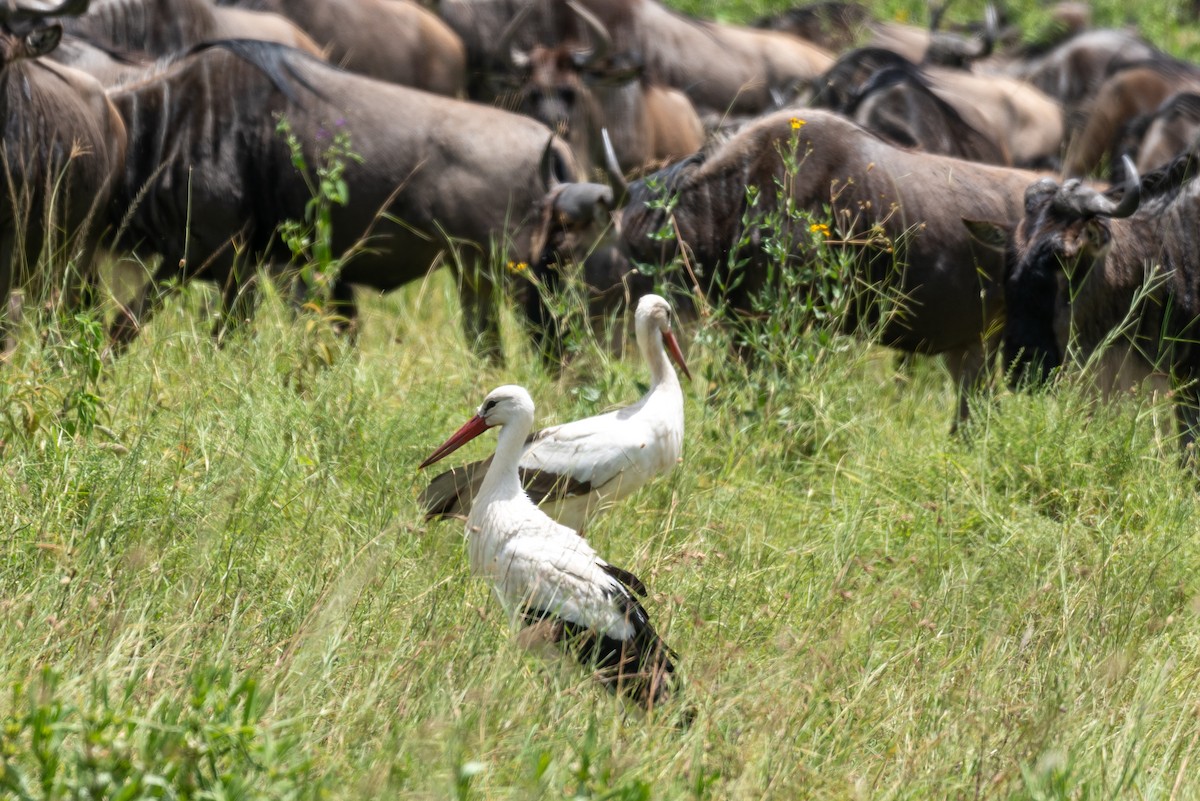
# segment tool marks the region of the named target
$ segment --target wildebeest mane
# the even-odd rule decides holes
[[[916,69],[916,65],[899,53],[880,47],[861,47],[844,54],[823,74],[814,79],[814,94],[811,103],[814,107],[831,109],[845,114],[847,106],[863,83],[880,70],[890,67]]]
[[[888,65],[874,71],[866,81],[855,89],[842,113],[852,117],[865,99],[873,93],[884,89],[903,84],[910,84],[932,93],[930,84],[918,67],[910,62]],[[957,117],[960,115],[942,100],[942,105]]]

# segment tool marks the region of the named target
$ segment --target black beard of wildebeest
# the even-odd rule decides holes
[[[798,209],[821,218],[831,208],[831,247],[845,247],[854,257],[848,286],[858,298],[844,324],[851,330],[878,320],[880,342],[904,351],[945,355],[960,390],[958,420],[966,419],[968,390],[987,381],[1003,315],[1004,251],[991,242],[974,240],[962,220],[1019,219],[1024,189],[1038,177],[1035,173],[899,149],[840,116],[811,108],[776,113],[751,124],[714,151],[687,159],[632,185],[620,221],[620,248],[631,261],[659,268],[673,263],[682,241],[687,250],[687,261],[704,291],[722,291],[733,314],[757,314],[755,298],[772,280],[763,246],[767,236],[794,243],[788,261],[775,270],[801,264],[813,254],[813,235],[805,218],[793,223],[801,230],[775,230],[751,220],[748,230],[743,223],[748,186],[758,192],[758,214],[769,210],[777,201],[778,184],[790,179],[788,190]],[[791,148],[794,136],[799,165],[794,175],[786,176],[780,149]],[[654,239],[649,236],[669,229],[677,225],[679,238]],[[690,277],[671,274],[664,279],[690,289]],[[661,202],[671,195],[677,199],[669,218]]]
[[[360,242],[366,246],[346,262],[333,292],[347,316],[354,313],[349,285],[359,284],[386,291],[423,276],[438,263],[455,267],[468,342],[483,356],[498,357],[500,346],[495,287],[487,257],[527,253],[531,215],[554,181],[577,177],[569,148],[540,123],[517,115],[352,74],[288,48],[266,42],[232,41],[201,49],[148,78],[109,93],[130,129],[131,142],[124,179],[111,211],[112,219],[125,221],[120,248],[164,257],[151,286],[171,277],[210,279],[223,286],[226,312],[259,263],[285,264],[293,258],[275,231],[286,220],[302,220],[312,192],[294,166],[288,144],[276,130],[276,119],[285,117],[313,168],[339,128],[350,133],[349,148],[362,158],[344,160],[349,204],[331,206],[334,257],[340,257]],[[118,346],[132,338],[160,297],[150,285],[116,321],[113,334]]]
[[[1100,350],[1120,327],[1121,332],[1112,343],[1118,357],[1127,351],[1145,371],[1168,372],[1175,386],[1176,412],[1186,459],[1197,434],[1197,405],[1200,400],[1200,254],[1200,183],[1195,178],[1198,164],[1195,154],[1185,154],[1139,181],[1132,164],[1125,164],[1129,174],[1118,201],[1074,180],[1059,186],[1047,178],[1028,188],[1025,217],[1013,234],[1010,254],[1013,264],[1007,284],[1008,314],[1005,351],[1018,380],[1043,378],[1062,361],[1067,333],[1072,332],[1080,360],[1086,360]],[[1144,292],[1143,300],[1134,308],[1136,297]]]
[[[10,5],[0,5],[0,117],[3,121],[3,157],[6,176],[0,189],[0,346],[5,344],[11,325],[6,309],[12,289],[22,286],[31,287],[34,297],[43,289],[65,286],[73,297],[93,283],[93,257],[102,227],[98,219],[120,170],[126,142],[124,125],[98,83],[87,74],[41,59],[58,45],[62,32],[55,15],[83,13],[88,2],[65,2],[57,8],[33,11]],[[55,267],[73,259],[78,273],[68,281],[62,275],[34,274],[34,266]],[[51,208],[55,218],[46,219]]]

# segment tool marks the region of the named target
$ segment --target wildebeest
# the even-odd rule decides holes
[[[1200,94],[1189,92],[1180,92],[1170,97],[1155,111],[1136,120],[1128,134],[1128,149],[1114,154],[1114,162],[1124,155],[1130,155],[1140,173],[1148,172],[1171,161],[1178,155],[1194,145],[1200,132]]]
[[[930,24],[928,28],[886,20],[875,20],[864,6],[851,2],[817,2],[795,7],[761,18],[754,23],[755,27],[790,33],[836,52],[858,45],[887,49],[913,62],[962,67],[991,53],[998,33],[995,8],[989,5],[987,22],[978,32],[969,35],[939,30],[943,17],[950,4],[949,0],[930,9]]]
[[[1114,150],[1126,125],[1140,115],[1152,112],[1171,95],[1181,91],[1200,91],[1200,67],[1165,57],[1158,58],[1126,66],[1114,72],[1102,85],[1091,103],[1084,127],[1072,141],[1063,164],[1064,174],[1072,176],[1087,175],[1099,166],[1102,159]]]
[[[1019,166],[1040,167],[1056,163],[1063,140],[1064,120],[1060,106],[1053,100],[1025,82],[1006,76],[986,76],[943,67],[919,67],[900,55],[883,48],[872,47],[859,49],[842,55],[832,67],[815,82],[814,104],[847,113],[873,76],[882,69],[897,70],[912,76],[955,110],[965,123],[995,143],[1002,153],[1001,162]],[[914,98],[913,102],[928,105],[928,101]]]
[[[782,227],[761,227],[751,219],[746,189],[757,192],[757,215],[777,207],[779,185],[796,208],[811,216],[831,209],[830,247],[847,249],[856,257],[854,281],[878,288],[846,323],[848,327],[879,321],[881,342],[904,351],[945,355],[960,389],[959,420],[967,415],[967,390],[985,378],[990,369],[989,355],[998,342],[1003,309],[1004,257],[998,249],[976,243],[960,218],[1017,219],[1025,187],[1038,177],[1034,173],[899,149],[836,114],[808,108],[778,112],[750,125],[713,152],[696,155],[631,185],[619,221],[619,243],[624,255],[637,263],[668,265],[683,250],[705,293],[721,293],[734,311],[752,311],[756,293],[767,289],[771,273],[765,242],[794,242],[794,250],[776,270],[799,266],[811,253],[813,238],[804,215]],[[794,175],[786,175],[782,152],[790,148],[794,136],[799,165]],[[903,299],[897,312],[881,320],[880,296]],[[568,216],[587,217],[595,212],[585,207]],[[678,237],[662,238],[663,228],[678,231]]]
[[[778,107],[781,98],[789,98],[832,64],[833,56],[823,49],[789,34],[692,19],[652,0],[578,0],[609,30],[615,51],[641,54],[648,79],[685,91],[703,117],[706,112],[718,115],[757,114]]]
[[[1068,136],[1072,136],[1083,125],[1088,105],[1106,79],[1114,72],[1129,64],[1159,57],[1162,53],[1135,34],[1125,31],[1108,29],[1083,32],[1064,41],[1047,52],[1034,54],[1009,62],[1004,68],[1006,73],[1030,83],[1060,103],[1066,112]]]
[[[967,123],[956,109],[936,94],[918,71],[905,65],[878,70],[859,90],[843,112],[863,127],[900,146],[987,163],[1008,164],[1008,154],[994,141]]]
[[[537,46],[527,52],[513,46],[510,56],[514,70],[524,75],[513,106],[558,131],[570,142],[585,173],[604,163],[604,155],[600,131],[608,129],[619,165],[632,170],[654,167],[697,151],[704,142],[704,127],[689,99],[680,91],[651,83],[644,78],[644,68],[624,54],[613,52],[609,35],[597,18],[572,0],[566,4],[582,19],[593,43],[587,48]]]
[[[466,91],[466,54],[462,41],[436,14],[409,0],[218,0],[218,4],[275,13],[291,19],[324,48],[330,61],[354,72],[441,94],[456,96]]]
[[[346,263],[334,294],[347,302],[352,283],[386,291],[423,275],[443,259],[457,268],[464,322],[470,342],[488,357],[500,354],[495,289],[487,258],[528,251],[527,217],[553,181],[574,179],[578,173],[568,147],[541,124],[522,116],[353,74],[274,43],[233,41],[197,51],[153,76],[110,93],[131,131],[130,155],[113,210],[117,220],[129,213],[121,247],[164,257],[153,284],[175,275],[209,278],[225,287],[227,307],[259,260],[286,262],[290,257],[275,230],[284,220],[302,220],[311,195],[275,122],[284,117],[300,142],[308,165],[315,165],[339,130],[349,131],[351,149],[362,157],[344,161],[350,203],[332,208],[333,254],[344,254],[365,237],[364,248]],[[150,287],[116,324],[117,341],[130,339],[158,294]]]
[[[66,21],[64,27],[67,32],[114,51],[156,57],[179,54],[200,43],[227,38],[257,39],[277,42],[298,48],[317,56],[321,56],[321,50],[309,36],[291,21],[277,14],[214,6],[207,0],[95,0],[86,14]]]
[[[124,160],[126,135],[123,123],[95,78],[40,57],[52,52],[63,34],[57,16],[84,12],[88,0],[68,0],[54,8],[34,10],[14,5],[0,5],[0,117],[3,121],[3,164],[5,176],[0,203],[0,303],[7,305],[11,290],[39,277],[44,285],[55,286],[63,277],[34,273],[73,260],[77,273],[66,288],[73,293],[92,280],[92,260],[101,228],[98,220]],[[0,339],[6,339],[9,327],[0,310]]]
[[[1009,251],[1011,269],[1007,284],[1009,314],[1005,334],[1005,357],[1017,379],[1045,379],[1064,359],[1071,334],[1080,358],[1086,360],[1110,342],[1118,358],[1129,358],[1147,375],[1151,370],[1169,374],[1175,386],[1176,414],[1186,458],[1190,459],[1200,417],[1200,293],[1200,184],[1195,177],[1198,163],[1194,153],[1186,153],[1139,181],[1132,164],[1118,200],[1072,179],[1060,185],[1046,178],[1027,188],[1024,217],[1012,233]]]

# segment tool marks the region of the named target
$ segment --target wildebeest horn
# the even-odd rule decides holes
[[[58,16],[80,16],[88,10],[90,0],[64,0],[58,6],[47,9],[30,9],[4,3],[0,3],[0,20],[11,21],[25,21],[35,19]]]
[[[1094,196],[1094,202],[1088,204],[1088,210],[1093,212],[1097,216],[1103,216],[1113,218],[1125,218],[1131,216],[1139,207],[1141,198],[1140,191],[1140,178],[1135,165],[1127,154],[1121,158],[1125,169],[1125,179],[1123,183],[1123,192],[1119,202],[1114,202],[1100,193]]]
[[[1061,212],[1084,219],[1096,217],[1123,218],[1131,216],[1137,209],[1140,203],[1140,179],[1135,166],[1129,156],[1124,156],[1123,161],[1127,176],[1122,184],[1123,191],[1120,200],[1116,201],[1075,179],[1066,182],[1058,190],[1053,200],[1055,207]]]
[[[617,159],[607,127],[603,127],[601,131],[605,160],[605,168],[614,187],[618,193],[618,205],[623,205],[629,187]]]
[[[930,31],[935,32],[939,29],[942,18],[953,1],[954,0],[946,0],[940,5],[931,7],[930,16]]]
[[[591,50],[579,54],[579,61],[576,65],[581,69],[603,60],[612,48],[612,39],[606,27],[594,14],[573,0],[566,0],[566,4],[571,11],[577,15],[589,32],[592,43]]]
[[[512,42],[522,25],[533,11],[537,0],[529,0],[513,17],[503,30],[497,43],[496,51],[510,69],[519,71],[528,64],[528,54],[513,47]]]
[[[972,59],[983,59],[990,55],[999,36],[999,13],[994,3],[988,3],[985,7],[985,16],[984,29],[979,37],[979,44],[976,52],[968,55]]]

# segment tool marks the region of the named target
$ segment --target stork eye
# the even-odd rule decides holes
[[[483,413],[486,414],[492,410],[496,406],[497,402],[495,399],[488,399],[485,403],[483,407]]]

